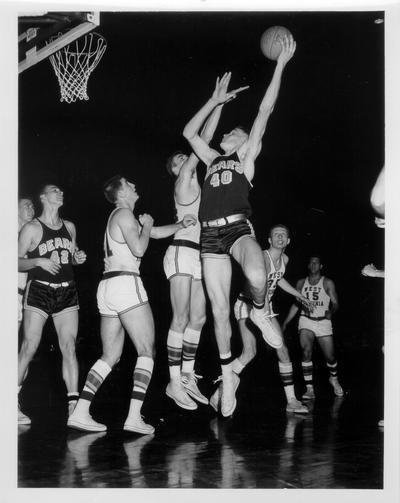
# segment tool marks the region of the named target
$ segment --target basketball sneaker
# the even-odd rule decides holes
[[[170,398],[175,401],[178,406],[187,410],[197,410],[197,405],[189,396],[181,384],[181,383],[174,385],[170,381],[166,388],[166,395]]]
[[[212,383],[215,384],[219,383],[218,387],[210,398],[209,402],[213,409],[218,413],[221,405],[221,391],[222,379],[222,375],[221,375]],[[240,377],[234,372],[233,371],[234,392],[236,392],[240,382]]]
[[[329,382],[332,386],[334,390],[335,395],[339,397],[342,397],[344,394],[344,392],[340,384],[339,383],[338,378],[333,376],[330,376],[329,378]]]
[[[236,407],[237,403],[235,393],[240,381],[239,376],[233,372],[226,375],[222,375],[221,393],[220,397],[221,407],[221,412],[222,416],[227,417],[232,415]]]
[[[303,400],[311,400],[315,399],[315,395],[313,386],[308,385],[307,388],[306,392],[303,394],[302,399]]]
[[[181,378],[181,382],[187,393],[189,395],[196,400],[201,403],[207,405],[209,402],[207,398],[202,394],[198,388],[197,383],[198,379],[202,379],[202,376],[197,375],[193,372],[189,374],[182,374]]]
[[[250,318],[253,323],[261,330],[264,340],[273,348],[278,349],[283,346],[283,340],[280,334],[274,327],[271,322],[271,317],[277,316],[276,314],[270,315],[265,312],[258,309],[253,308],[250,312]]]
[[[146,424],[141,416],[137,417],[130,417],[128,416],[125,422],[123,427],[124,431],[134,432],[147,435],[148,434],[154,434],[155,429],[152,425]]]
[[[295,398],[291,398],[287,404],[286,409],[287,412],[291,412],[295,413],[306,414],[309,412],[308,408]]]
[[[20,406],[18,403],[18,424],[21,425],[30,425],[31,423],[31,419],[22,412],[20,408]]]
[[[68,416],[72,416],[71,415],[74,411],[76,407],[77,403],[78,400],[70,400],[68,403]]]
[[[73,412],[67,421],[67,426],[71,428],[83,431],[87,431],[98,432],[106,431],[107,429],[106,425],[97,422],[88,414],[84,415]]]

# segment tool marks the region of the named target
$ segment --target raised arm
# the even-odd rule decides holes
[[[330,302],[330,307],[325,313],[326,318],[331,319],[333,314],[338,310],[339,306],[338,299],[334,282],[331,280],[325,277],[324,282],[324,288],[327,294],[329,295],[331,303]]]
[[[215,89],[211,97],[195,115],[186,125],[183,132],[183,136],[188,140],[192,148],[198,157],[208,166],[219,153],[210,148],[204,138],[199,135],[200,128],[206,119],[214,109],[214,108],[227,102],[235,98],[237,94],[243,90],[248,88],[248,86],[242,87],[228,92],[227,89],[231,76],[231,72],[226,72],[221,79],[217,78]],[[216,121],[215,128],[217,127],[218,121]]]
[[[164,226],[156,226],[158,227],[153,226],[150,233],[150,237],[154,239],[161,239],[166,238],[172,235],[176,232],[181,229],[186,228],[197,223],[197,218],[193,215],[185,215],[181,221],[173,224],[169,224]],[[140,216],[139,220],[142,224],[142,216]]]
[[[258,113],[254,122],[247,142],[245,146],[245,153],[243,163],[245,173],[248,180],[251,181],[254,176],[254,163],[260,152],[262,145],[262,139],[266,129],[267,122],[274,108],[278,95],[281,83],[282,73],[288,61],[292,58],[296,48],[296,44],[292,37],[283,37],[282,44],[282,50],[278,59],[273,76],[260,105]]]
[[[188,186],[191,180],[196,174],[196,170],[199,160],[196,154],[192,153],[182,167],[179,173],[179,176],[175,188],[176,196],[182,187],[184,191]],[[214,108],[206,121],[200,134],[200,138],[208,145],[213,137],[221,115],[223,103]]]

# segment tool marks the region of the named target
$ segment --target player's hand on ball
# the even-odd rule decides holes
[[[74,259],[75,263],[79,265],[84,263],[85,262],[87,258],[86,253],[82,250],[76,250],[74,253]]]
[[[181,222],[182,222],[183,227],[186,228],[193,225],[196,225],[197,221],[197,220],[196,216],[191,214],[186,214],[188,215],[184,215],[184,216]]]
[[[139,221],[142,226],[152,227],[154,222],[153,218],[148,214],[143,214],[139,216]]]
[[[282,50],[278,58],[278,63],[280,63],[284,65],[286,65],[288,61],[292,58],[296,49],[296,43],[291,35],[290,37],[287,36],[283,36],[280,41],[282,46]]]
[[[228,87],[231,77],[231,72],[226,72],[221,78],[217,77],[215,89],[211,98],[219,104],[222,104],[235,98],[238,93],[249,88],[249,86],[244,86],[228,92]]]

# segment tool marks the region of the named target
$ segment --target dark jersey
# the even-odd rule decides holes
[[[37,247],[33,250],[27,253],[27,258],[48,258],[61,265],[61,269],[57,274],[53,275],[39,267],[36,267],[28,272],[28,281],[33,279],[55,283],[59,283],[73,280],[72,256],[71,252],[72,246],[72,238],[63,221],[61,228],[57,230],[51,229],[37,218],[42,227],[42,237]]]
[[[204,181],[202,189],[202,194],[199,211],[199,217],[200,221],[205,221],[212,220],[234,214],[242,213],[249,217],[251,213],[251,208],[248,199],[249,190],[251,186],[244,173],[242,165],[236,152],[228,156],[217,156],[208,168]]]

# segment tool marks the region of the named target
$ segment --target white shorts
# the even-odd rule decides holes
[[[312,331],[316,337],[320,337],[332,335],[333,333],[331,320],[327,319],[319,320],[313,320],[305,316],[301,315],[299,319],[298,330],[305,329]]]
[[[101,280],[97,290],[97,303],[99,312],[102,316],[115,317],[130,310],[148,303],[148,299],[146,291],[139,275],[134,274],[132,275],[123,275]]]
[[[18,292],[18,321],[19,323],[22,322],[23,314],[23,296],[22,294]]]
[[[170,245],[167,249],[163,259],[164,271],[168,280],[175,275],[181,275],[190,276],[196,280],[202,280],[202,270],[200,256],[200,251],[186,246],[180,246]]]

